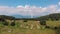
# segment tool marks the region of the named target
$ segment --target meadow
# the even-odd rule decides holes
[[[9,24],[8,26],[6,26],[2,24],[1,23],[0,21],[0,34],[60,34],[60,29],[54,29],[55,26],[58,27],[60,26],[60,20],[56,21],[52,21],[50,20],[46,21],[46,24],[52,28],[45,28],[45,26],[41,25],[40,26],[40,21],[29,20],[28,19],[25,23],[24,20],[15,20],[15,26],[11,26],[11,24],[10,26],[11,21],[7,20]]]

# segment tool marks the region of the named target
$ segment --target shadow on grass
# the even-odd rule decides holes
[[[55,33],[57,34],[60,34],[60,25],[56,31],[55,29]]]

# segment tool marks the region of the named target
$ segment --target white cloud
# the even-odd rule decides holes
[[[60,2],[58,2],[58,5],[60,5]]]
[[[21,5],[17,6],[17,8],[24,8],[22,7],[24,6]]]
[[[26,16],[30,15],[37,16],[46,14],[46,12],[49,13],[56,13],[60,12],[60,9],[56,8],[59,6],[57,5],[50,5],[46,7],[42,7],[32,6],[26,5],[24,6],[20,5],[16,7],[3,6],[0,6],[0,15],[16,15],[17,14],[22,15],[26,15]]]
[[[56,11],[58,6],[56,5],[52,5],[48,6],[48,11],[50,11],[50,13],[55,13],[55,11]]]
[[[55,13],[60,13],[60,9],[57,9]]]

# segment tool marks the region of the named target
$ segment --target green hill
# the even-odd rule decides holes
[[[56,20],[60,19],[60,13],[53,13],[55,14],[51,14],[39,17],[36,19],[43,20],[47,20],[51,19],[52,20]]]
[[[4,15],[0,15],[0,18],[9,19],[14,19],[16,17]]]

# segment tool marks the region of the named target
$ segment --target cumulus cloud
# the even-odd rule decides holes
[[[60,12],[60,9],[58,9],[58,5],[50,5],[46,7],[43,7],[39,6],[41,7],[34,6],[24,5],[26,6],[18,5],[17,7],[13,7],[5,6],[0,6],[0,15],[16,15],[17,14],[25,16],[30,16],[28,15],[37,16],[44,15],[48,13],[56,13]],[[60,1],[59,4],[60,6]]]

